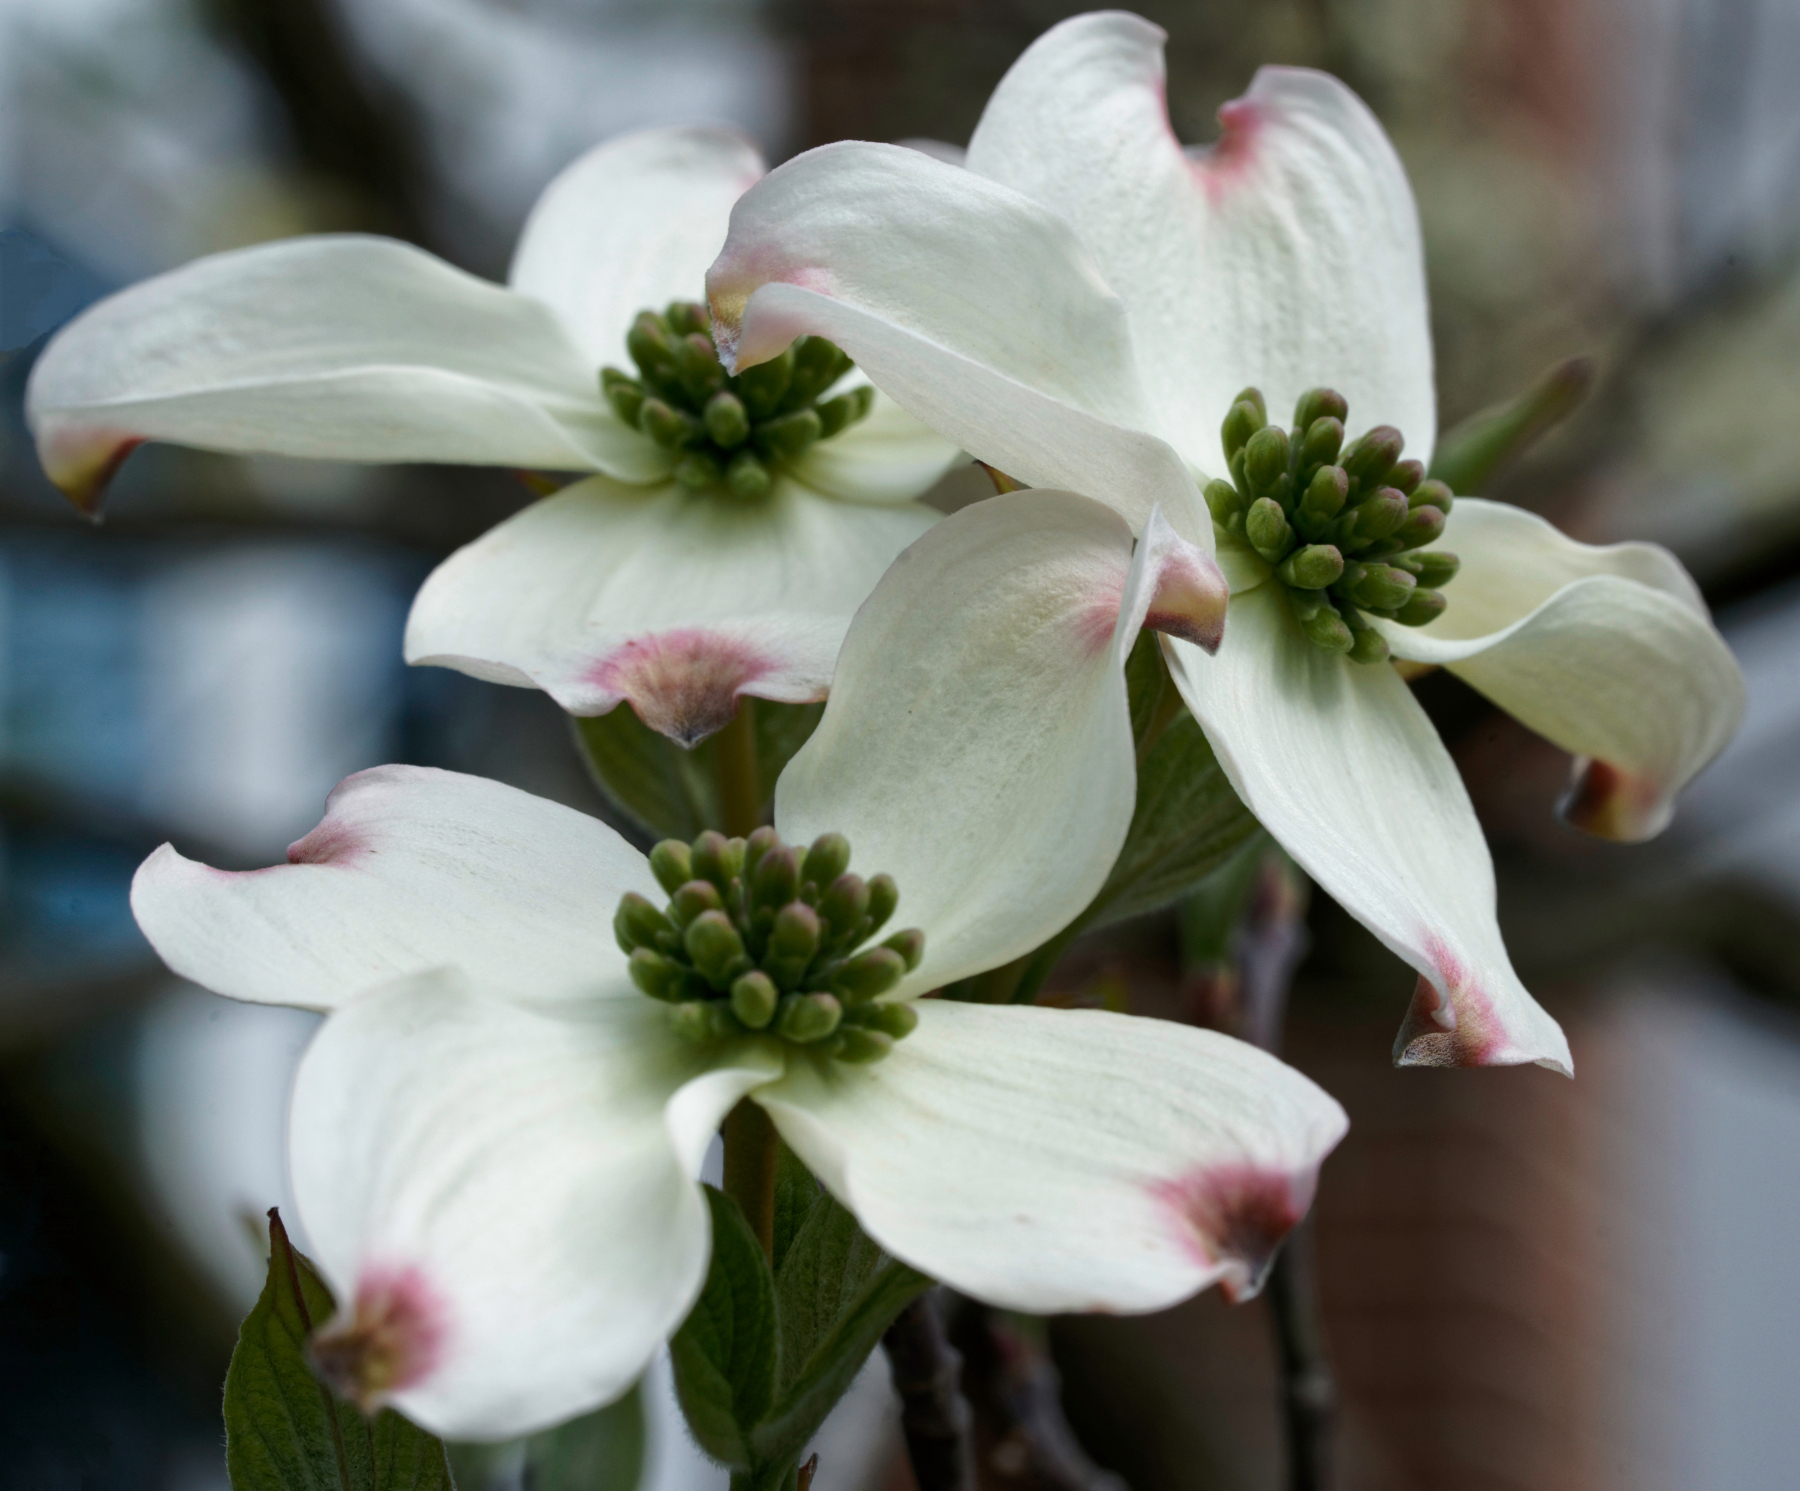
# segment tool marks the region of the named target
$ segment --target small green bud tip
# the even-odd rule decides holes
[[[704,303],[672,302],[661,312],[641,311],[626,334],[626,349],[638,372],[635,378],[615,367],[600,370],[600,392],[619,418],[675,454],[672,477],[688,490],[713,494],[742,504],[766,499],[780,468],[799,459],[816,441],[833,437],[869,414],[876,392],[867,384],[823,398],[854,366],[852,360],[825,337],[802,337],[777,357],[734,376],[719,361]]]
[[[806,1048],[820,1059],[877,1060],[918,1023],[909,1006],[879,1004],[922,960],[925,935],[914,928],[891,934],[880,945],[866,945],[899,903],[897,888],[886,874],[863,879],[848,870],[852,848],[841,834],[822,834],[803,853],[786,844],[767,826],[740,840],[708,830],[690,844],[668,839],[653,848],[650,866],[671,899],[665,908],[634,892],[622,897],[613,922],[633,984],[646,995],[669,1004],[675,1030],[697,1042],[758,1034]]]
[[[1273,568],[1273,578],[1283,586],[1303,635],[1314,645],[1362,664],[1387,661],[1388,645],[1361,614],[1364,610],[1409,625],[1427,625],[1446,609],[1443,587],[1457,574],[1457,557],[1427,547],[1442,537],[1454,498],[1442,480],[1426,479],[1421,461],[1401,459],[1403,436],[1391,426],[1376,426],[1346,443],[1347,401],[1335,389],[1309,389],[1296,403],[1292,433],[1270,425],[1261,393],[1247,388],[1234,399],[1220,428],[1231,479],[1208,482],[1203,494],[1221,540],[1246,544]]]

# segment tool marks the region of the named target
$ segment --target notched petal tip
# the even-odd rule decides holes
[[[345,823],[327,818],[305,836],[289,845],[286,851],[286,862],[291,865],[346,865],[354,863],[360,856],[365,846]]]
[[[340,1395],[370,1413],[398,1392],[418,1384],[441,1363],[448,1333],[446,1309],[418,1267],[404,1266],[366,1268],[358,1282],[354,1307],[347,1318],[341,1313],[314,1335],[307,1348],[316,1372]]]
[[[1394,1043],[1392,1058],[1396,1067],[1479,1067],[1536,1064],[1570,1077],[1574,1074],[1566,1059],[1566,1042],[1560,1051],[1544,1051],[1542,1032],[1524,1034],[1510,1025],[1493,997],[1464,962],[1435,938],[1426,938],[1427,953],[1437,976],[1420,973],[1408,1012]]]
[[[1183,1243],[1207,1266],[1218,1270],[1219,1286],[1233,1304],[1250,1299],[1260,1291],[1283,1238],[1306,1214],[1316,1186],[1316,1170],[1292,1172],[1246,1164],[1213,1165],[1177,1180],[1157,1183],[1155,1193],[1170,1209],[1179,1226]]]
[[[1657,780],[1627,772],[1599,759],[1579,757],[1574,760],[1570,786],[1556,807],[1558,814],[1568,825],[1596,837],[1626,843],[1642,842],[1661,834],[1673,817],[1673,798]]]
[[[1229,591],[1228,584],[1215,558],[1184,542],[1165,556],[1144,625],[1194,644],[1210,655],[1216,654],[1223,639]]]
[[[101,511],[108,488],[125,460],[145,441],[144,437],[118,431],[87,429],[54,429],[40,434],[38,445],[40,461],[48,477],[83,516],[98,524],[102,518]]]
[[[739,695],[748,684],[779,669],[778,660],[736,638],[702,628],[683,628],[632,639],[613,649],[592,667],[589,680],[614,698],[627,701],[646,725],[690,748],[728,724],[736,713]]]

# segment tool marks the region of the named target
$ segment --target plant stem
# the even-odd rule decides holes
[[[933,1295],[929,1292],[918,1297],[902,1311],[883,1337],[895,1388],[902,1401],[902,1427],[918,1491],[975,1491],[972,1437],[972,1412],[960,1388],[961,1358],[948,1341]]]
[[[721,829],[727,836],[746,837],[761,824],[762,805],[755,725],[755,700],[747,694],[739,697],[734,717],[714,738],[721,813]]]
[[[775,1186],[779,1143],[773,1125],[762,1107],[747,1099],[740,1100],[723,1122],[723,1188],[738,1204],[767,1257],[772,1260]]]
[[[1336,1386],[1324,1339],[1317,1289],[1312,1222],[1309,1216],[1290,1232],[1272,1269],[1267,1288],[1281,1362],[1283,1384],[1283,1415],[1288,1454],[1288,1486],[1291,1491],[1328,1491],[1332,1483],[1332,1446],[1337,1397]]]

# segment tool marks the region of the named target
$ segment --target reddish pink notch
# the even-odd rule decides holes
[[[1425,951],[1448,992],[1443,994],[1429,977],[1419,976],[1411,1004],[1394,1047],[1395,1064],[1406,1066],[1477,1067],[1502,1063],[1510,1042],[1489,994],[1481,987],[1466,964],[1435,935],[1425,937]]]
[[[722,728],[736,713],[738,694],[747,684],[776,670],[777,661],[736,639],[706,629],[683,628],[629,640],[599,661],[590,672],[591,680],[602,689],[629,702],[645,724],[689,747]]]
[[[1182,1240],[1202,1263],[1224,1270],[1219,1286],[1234,1303],[1258,1292],[1281,1241],[1304,1215],[1312,1197],[1313,1178],[1246,1164],[1228,1164],[1209,1167],[1175,1181],[1159,1182],[1154,1188],[1157,1197],[1170,1207],[1181,1227]]]
[[[1571,826],[1601,838],[1622,842],[1640,842],[1654,836],[1667,826],[1671,811],[1666,795],[1654,779],[1625,771],[1605,761],[1589,758],[1576,758],[1570,787],[1558,806],[1559,813]]]
[[[1227,102],[1217,111],[1222,131],[1219,139],[1209,147],[1194,153],[1192,161],[1195,174],[1214,198],[1246,176],[1254,163],[1257,142],[1265,123],[1264,111],[1256,102],[1247,97]]]
[[[313,1338],[309,1348],[318,1370],[338,1392],[368,1410],[388,1395],[417,1384],[440,1364],[447,1336],[447,1311],[419,1269],[411,1265],[395,1268],[377,1266],[365,1269],[358,1283],[354,1310],[348,1322],[341,1315]]]

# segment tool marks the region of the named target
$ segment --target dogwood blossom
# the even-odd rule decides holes
[[[729,720],[740,692],[788,702],[822,698],[849,617],[893,557],[936,518],[912,499],[935,481],[957,453],[885,399],[824,440],[810,402],[793,412],[757,489],[745,496],[681,463],[694,455],[690,417],[675,409],[661,445],[634,405],[631,424],[602,392],[601,366],[627,363],[627,340],[640,313],[697,297],[735,200],[765,169],[750,144],[723,129],[655,129],[602,144],[551,182],[526,222],[504,289],[397,241],[361,236],[308,236],[220,254],[132,287],[86,311],[53,339],[32,371],[27,408],[46,470],[81,508],[97,511],[107,479],[138,443],[162,439],[219,451],[380,462],[435,461],[593,474],[530,507],[445,561],[418,594],[406,631],[408,661],[446,665],[498,682],[542,687],[574,714],[603,714],[624,698],[654,727],[688,744]],[[825,419],[866,408],[867,395],[854,395]],[[761,448],[747,427],[735,435],[745,453]]]
[[[711,1133],[747,1097],[879,1244],[918,1269],[1001,1306],[1035,1310],[1157,1310],[1211,1284],[1253,1290],[1279,1237],[1307,1210],[1319,1163],[1345,1131],[1343,1111],[1308,1080],[1249,1045],[1198,1029],[1095,1011],[976,1005],[920,996],[1032,950],[1081,911],[1106,879],[1133,814],[1133,746],[1122,664],[1155,598],[1159,565],[1116,513],[1076,494],[1031,492],[979,504],[933,529],[880,582],[849,632],[825,717],[779,781],[775,830],[805,855],[713,837],[708,854],[661,846],[649,862],[598,820],[496,783],[422,768],[382,767],[348,779],[284,866],[221,873],[161,848],[139,871],[132,894],[138,921],[171,967],[223,994],[331,1011],[298,1074],[291,1126],[295,1185],[304,1224],[342,1311],[317,1348],[345,1385],[449,1435],[516,1435],[623,1392],[694,1301],[708,1268],[708,1212],[694,1180]],[[887,966],[873,985],[833,964],[829,994],[783,994],[810,1012],[777,1020],[734,995],[711,1026],[684,1017],[706,1001],[649,999],[669,965],[645,953],[671,882],[692,961],[704,967],[731,933],[711,906],[767,902],[812,940],[847,916],[852,948],[882,912],[909,929],[857,967]],[[800,878],[841,874],[803,905]],[[782,974],[773,930],[763,966]]]
[[[1263,68],[1246,96],[1221,109],[1222,138],[1203,150],[1181,147],[1167,120],[1160,29],[1111,11],[1062,22],[1021,56],[988,103],[961,167],[886,146],[841,142],[785,164],[741,200],[709,283],[717,338],[733,366],[748,367],[805,331],[833,336],[896,400],[982,459],[1036,485],[1074,488],[1128,510],[1233,473],[1221,426],[1252,386],[1280,411],[1327,384],[1365,431],[1391,425],[1427,464],[1437,427],[1427,297],[1416,208],[1401,163],[1372,113],[1335,78],[1298,68]],[[1511,968],[1497,923],[1492,862],[1462,782],[1443,744],[1400,675],[1308,641],[1291,586],[1327,578],[1278,574],[1238,526],[1218,531],[1218,560],[1231,582],[1230,622],[1215,658],[1173,637],[1164,643],[1175,679],[1240,796],[1304,869],[1420,975],[1395,1059],[1426,1064],[1570,1063],[1566,1038]],[[1397,657],[1447,667],[1578,759],[1565,814],[1590,832],[1627,840],[1666,825],[1676,793],[1729,739],[1742,713],[1743,683],[1691,580],[1668,553],[1646,544],[1584,546],[1512,506],[1443,495],[1442,541],[1462,558],[1442,613],[1415,628],[1371,615],[1359,658]]]

